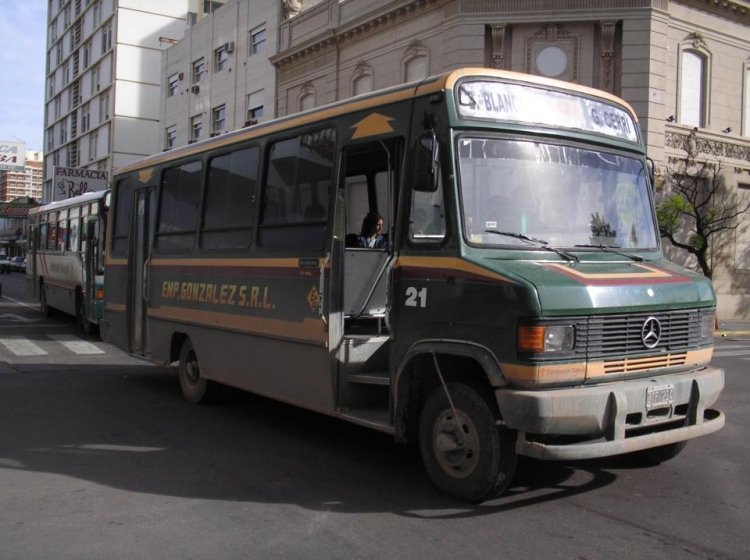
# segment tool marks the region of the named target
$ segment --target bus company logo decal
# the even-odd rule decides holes
[[[216,304],[221,305],[271,310],[275,309],[275,304],[270,301],[270,288],[266,286],[250,286],[244,285],[178,281],[167,281],[162,282],[161,298],[165,300],[200,303]]]
[[[645,320],[641,330],[641,336],[643,344],[647,349],[655,348],[659,343],[661,336],[661,325],[658,319],[652,316],[650,316]]]
[[[321,294],[316,286],[312,286],[308,294],[306,299],[311,311],[316,311],[319,307],[321,303]]]
[[[651,284],[668,283],[682,283],[691,281],[688,277],[672,272],[654,265],[642,263],[630,263],[628,272],[586,272],[582,270],[578,270],[566,264],[556,263],[542,263],[542,266],[560,273],[576,281],[589,286],[602,286],[631,285],[647,283]]]

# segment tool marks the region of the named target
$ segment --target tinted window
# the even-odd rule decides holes
[[[117,181],[116,185],[114,205],[114,225],[112,235],[112,254],[115,256],[122,256],[127,255],[129,227],[131,215],[133,192],[135,181],[134,176],[128,176]]]
[[[203,223],[201,233],[201,248],[243,248],[249,246],[254,218],[254,207],[256,196],[260,149],[256,147],[251,147],[213,158],[210,163],[203,212]]]
[[[329,200],[331,189],[335,143],[335,129],[325,129],[275,143],[270,146],[267,177],[263,199],[263,203],[260,239],[262,245],[275,247],[320,248],[326,239]]]
[[[202,178],[202,162],[196,161],[165,169],[162,176],[162,184],[156,243],[156,247],[167,250],[172,250],[192,248],[197,217],[197,208],[199,200]]]

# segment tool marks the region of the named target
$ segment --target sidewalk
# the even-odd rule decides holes
[[[750,320],[745,320],[723,321],[719,320],[717,328],[715,332],[716,337],[743,339],[750,340]]]

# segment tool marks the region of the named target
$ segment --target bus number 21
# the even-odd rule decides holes
[[[405,294],[406,296],[406,300],[405,305],[408,307],[419,307],[426,308],[427,292],[427,288],[425,287],[418,290],[416,287],[407,287]]]

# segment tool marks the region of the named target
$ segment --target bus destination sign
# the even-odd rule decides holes
[[[548,126],[588,131],[634,142],[639,141],[634,120],[628,112],[611,104],[585,97],[527,85],[489,81],[466,81],[458,87],[458,111],[460,117],[468,119],[486,119],[538,124]]]

